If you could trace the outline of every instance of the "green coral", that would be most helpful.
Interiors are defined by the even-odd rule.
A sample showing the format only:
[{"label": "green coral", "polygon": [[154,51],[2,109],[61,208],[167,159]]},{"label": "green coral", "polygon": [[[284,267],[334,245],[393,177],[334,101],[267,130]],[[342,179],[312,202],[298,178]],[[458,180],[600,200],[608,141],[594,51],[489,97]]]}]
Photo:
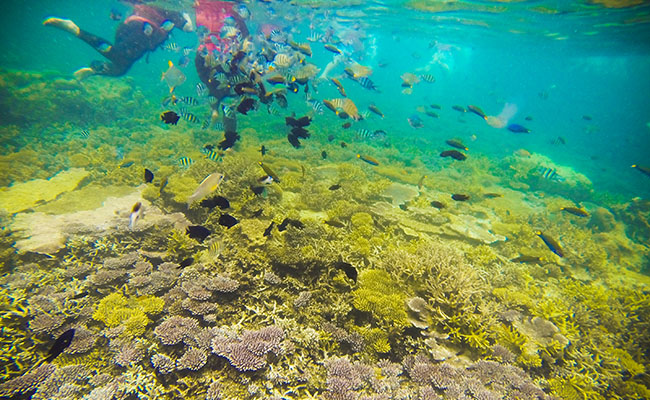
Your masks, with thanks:
[{"label": "green coral", "polygon": [[98,304],[92,316],[96,320],[100,321],[110,328],[113,328],[121,325],[125,326],[125,335],[130,336],[141,336],[145,331],[147,325],[151,322],[146,314],[155,314],[162,311],[164,304],[164,300],[151,296],[144,296],[136,298],[128,298],[117,292],[104,297]]},{"label": "green coral", "polygon": [[396,331],[408,326],[408,317],[405,305],[406,299],[406,295],[395,287],[395,283],[386,271],[373,269],[363,271],[359,277],[359,288],[353,292],[353,304],[355,308],[361,311],[369,312],[380,326],[387,328],[391,331]]}]

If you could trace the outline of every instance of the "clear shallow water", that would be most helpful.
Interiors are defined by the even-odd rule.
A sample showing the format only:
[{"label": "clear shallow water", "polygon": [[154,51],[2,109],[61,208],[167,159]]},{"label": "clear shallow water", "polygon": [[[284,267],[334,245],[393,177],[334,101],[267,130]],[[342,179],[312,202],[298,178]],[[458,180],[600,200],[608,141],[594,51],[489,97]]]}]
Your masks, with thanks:
[{"label": "clear shallow water", "polygon": [[[372,114],[347,131],[328,109],[314,117],[311,138],[293,150],[286,141],[283,117],[294,111],[300,116],[310,111],[301,93],[288,95],[289,109],[269,116],[262,107],[250,117],[238,117],[242,139],[218,167],[228,178],[220,190],[233,204],[232,213],[243,222],[238,228],[225,230],[202,208],[186,210],[185,199],[215,166],[202,159],[189,169],[176,166],[179,157],[191,155],[197,161],[200,147],[222,139],[182,120],[177,127],[160,126],[157,114],[166,109],[160,102],[169,93],[159,76],[180,53],[160,49],[138,61],[124,78],[90,77],[83,95],[94,108],[16,122],[17,103],[2,104],[12,115],[11,124],[2,124],[3,167],[14,184],[82,165],[92,174],[78,188],[107,187],[121,194],[141,183],[142,166],[154,169],[160,186],[163,175],[169,178],[169,194],[142,196],[163,214],[182,213],[194,224],[205,224],[225,242],[223,256],[191,267],[176,289],[153,293],[166,301],[164,310],[150,314],[144,333],[127,339],[154,348],[128,367],[115,362],[120,344],[103,330],[110,325],[102,318],[74,312],[60,328],[39,331],[43,295],[58,294],[68,299],[86,288],[90,292],[87,305],[94,311],[100,306],[113,286],[101,284],[106,260],[143,249],[139,261],[151,262],[155,271],[161,265],[147,252],[164,253],[164,260],[176,263],[195,257],[209,246],[182,240],[184,230],[147,226],[130,233],[125,225],[133,202],[129,197],[104,238],[68,236],[64,247],[50,257],[31,251],[13,255],[13,241],[23,235],[14,222],[32,213],[28,210],[7,217],[9,238],[3,242],[3,291],[28,309],[27,316],[5,313],[12,335],[32,335],[43,342],[24,347],[21,362],[29,366],[48,350],[50,342],[68,326],[84,327],[102,339],[86,356],[63,355],[58,366],[100,359],[96,372],[127,377],[125,387],[136,387],[133,373],[165,385],[149,361],[155,352],[179,360],[190,345],[164,346],[154,329],[172,315],[196,318],[205,327],[256,330],[275,322],[299,351],[268,362],[289,377],[290,385],[270,378],[266,371],[240,375],[213,347],[206,367],[174,373],[171,386],[187,395],[177,378],[188,378],[201,397],[215,379],[232,398],[266,398],[294,387],[294,399],[320,394],[326,398],[338,398],[327,378],[334,368],[321,368],[325,353],[375,366],[380,358],[402,365],[402,379],[396,385],[422,399],[425,385],[418,383],[406,358],[424,352],[443,365],[424,336],[451,335],[438,343],[455,354],[449,365],[464,369],[470,363],[488,359],[505,363],[493,346],[502,345],[515,355],[511,364],[523,369],[535,384],[558,398],[645,398],[622,381],[647,385],[647,197],[650,195],[650,178],[629,166],[650,164],[650,10],[647,5],[620,9],[576,2],[373,2],[345,7],[295,5],[289,2],[249,3],[254,19],[248,23],[253,33],[263,22],[277,24],[303,43],[312,30],[323,33],[330,25],[337,36],[352,42],[340,45],[353,60],[374,69],[371,77],[381,91],[371,93],[339,73],[348,96],[363,111],[372,102],[387,115],[381,120]],[[68,1],[12,2],[0,17],[6,31],[0,44],[0,66],[6,76],[25,71],[29,79],[17,87],[3,87],[13,97],[34,80],[30,94],[38,104],[54,107],[70,100],[47,90],[47,79],[70,78],[73,71],[100,57],[85,44],[60,31],[40,25],[47,16],[73,18],[83,28],[111,40],[117,23],[107,17],[113,6],[128,14],[128,7],[115,2],[94,2],[81,7]],[[417,315],[436,328],[422,333],[409,326],[395,330],[391,320],[361,301],[368,291],[401,290],[397,310],[416,311],[402,304],[422,296],[431,308],[450,315],[473,315],[479,303],[478,318],[451,323],[440,317]],[[214,294],[209,301],[221,307],[218,320],[173,304],[183,280],[224,274],[240,282],[236,299]],[[422,274],[421,281],[451,273],[454,282],[464,282],[464,270],[475,293],[463,292],[465,303],[450,310],[442,299],[441,294],[408,278],[409,267]],[[283,184],[269,188],[266,197],[251,199],[247,189],[260,170],[258,146],[265,144],[272,149],[268,163],[279,169]],[[488,115],[498,115],[507,103],[517,105],[512,121],[530,128],[526,135],[493,128],[473,113],[459,113],[452,106],[478,105]],[[593,185],[568,188],[562,182],[545,181],[534,170],[554,164],[586,176]],[[531,321],[549,321],[569,343],[561,352],[541,346]],[[35,210],[58,214],[99,207],[98,198],[46,204]],[[470,148],[468,162],[448,162],[438,156],[450,138],[460,138]],[[306,233],[290,228],[268,240],[258,234],[287,216],[307,221]],[[358,282],[330,279],[330,267],[338,259],[351,262],[363,277]],[[332,345],[333,332],[325,332],[324,321],[364,338],[365,350],[355,351],[350,337]],[[386,130],[390,146],[353,139],[355,129]],[[402,93],[401,75],[407,73],[434,75],[436,83],[418,82],[410,94]],[[568,255],[561,260],[534,233],[538,228],[558,239]],[[333,59],[322,43],[312,43],[313,55],[308,60],[322,69]],[[188,81],[176,90],[179,96],[196,96],[193,62],[183,70]],[[457,268],[426,270],[426,265],[445,264],[438,253],[460,251]],[[147,292],[134,288],[133,278],[119,278],[114,284],[131,300]],[[558,210],[579,201],[596,217],[577,219]],[[50,289],[39,282],[53,279],[29,263],[67,271]],[[372,286],[369,271],[380,270],[391,273],[393,287]],[[270,270],[285,280],[280,286],[251,291]],[[541,266],[507,262],[528,251],[545,258]],[[20,163],[34,149],[46,161],[37,172]],[[527,337],[531,354],[507,340],[505,328]],[[196,34],[174,31],[172,39],[179,47],[196,45]],[[341,97],[333,84],[318,83],[317,100]],[[480,320],[490,346],[475,342],[470,328]],[[312,309],[289,306],[304,292],[313,293]],[[448,199],[451,193],[471,191],[472,201],[466,206]],[[506,192],[505,198],[493,203],[477,200],[484,192]],[[380,159],[375,170],[354,157],[358,153]],[[90,265],[90,272],[67,279],[77,263]],[[428,117],[417,108],[437,104],[439,118]],[[314,377],[306,380],[286,371],[298,365]],[[508,240],[476,239],[486,225],[494,235]],[[83,380],[80,398],[102,385]],[[43,98],[37,73],[54,70],[56,76],[44,79]],[[406,118],[418,114],[425,126],[413,129]],[[617,354],[610,362],[592,366],[588,360]],[[24,370],[11,363],[5,378],[19,376]],[[99,123],[111,109],[119,109],[113,123]],[[308,328],[316,329],[320,340],[299,337]],[[428,204],[437,199],[447,202],[447,210],[439,211]],[[379,394],[369,382],[355,394]],[[325,226],[321,221],[342,220],[343,230]],[[534,156],[523,160],[511,155],[523,148]],[[376,332],[378,328],[393,347],[387,352]],[[342,181],[345,192],[339,196],[329,186]],[[191,9],[180,1],[163,3],[176,9]],[[580,375],[582,366],[596,369],[594,376]],[[124,160],[136,159],[135,167],[118,168]],[[24,133],[20,139],[10,138],[15,125]],[[90,140],[79,139],[79,130],[90,129]],[[201,105],[194,112],[203,119],[209,110]],[[89,164],[81,161],[78,152],[95,157]],[[442,290],[442,298],[453,298],[454,288]],[[452,398],[451,392],[435,387],[435,393]],[[3,310],[15,310],[14,301],[3,303]],[[111,98],[116,91],[127,93],[123,100]],[[416,183],[426,174],[420,197]],[[148,391],[134,390],[134,396],[146,398]],[[27,275],[35,284],[24,286],[20,282]],[[351,147],[342,151],[337,144],[342,139]],[[251,217],[258,208],[266,210],[261,217]],[[358,222],[371,215],[370,227]],[[436,245],[413,244],[416,238]],[[416,268],[404,261],[412,254]]]}]

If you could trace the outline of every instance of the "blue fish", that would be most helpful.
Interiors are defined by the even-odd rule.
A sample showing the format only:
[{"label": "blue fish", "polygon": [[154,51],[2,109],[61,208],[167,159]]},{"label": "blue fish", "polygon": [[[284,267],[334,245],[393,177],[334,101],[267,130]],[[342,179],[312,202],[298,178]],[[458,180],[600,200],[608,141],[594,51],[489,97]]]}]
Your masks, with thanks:
[{"label": "blue fish", "polygon": [[511,132],[518,133],[529,133],[530,131],[529,129],[521,125],[512,123],[514,124],[508,124],[507,129],[510,130]]},{"label": "blue fish", "polygon": [[185,55],[184,55],[180,57],[178,63],[179,67],[183,68],[187,66],[190,62],[191,61],[189,57]]}]

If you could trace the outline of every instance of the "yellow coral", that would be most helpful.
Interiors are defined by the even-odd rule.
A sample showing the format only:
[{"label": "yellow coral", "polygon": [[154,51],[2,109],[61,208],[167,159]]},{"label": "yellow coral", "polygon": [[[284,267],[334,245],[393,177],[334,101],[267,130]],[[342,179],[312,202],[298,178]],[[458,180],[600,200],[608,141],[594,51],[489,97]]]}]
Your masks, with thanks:
[{"label": "yellow coral", "polygon": [[110,327],[125,326],[125,334],[131,336],[139,336],[143,334],[147,325],[151,322],[146,314],[157,313],[161,311],[164,305],[164,300],[150,296],[143,296],[139,298],[126,298],[121,293],[117,292],[108,295],[101,300],[97,306],[93,314],[93,319],[100,321]]},{"label": "yellow coral", "polygon": [[369,312],[384,326],[394,328],[400,328],[408,326],[408,317],[405,304],[406,298],[405,294],[395,289],[394,282],[391,277],[387,272],[380,270],[367,270],[362,272],[359,278],[359,288],[354,293],[353,305],[359,310]]}]

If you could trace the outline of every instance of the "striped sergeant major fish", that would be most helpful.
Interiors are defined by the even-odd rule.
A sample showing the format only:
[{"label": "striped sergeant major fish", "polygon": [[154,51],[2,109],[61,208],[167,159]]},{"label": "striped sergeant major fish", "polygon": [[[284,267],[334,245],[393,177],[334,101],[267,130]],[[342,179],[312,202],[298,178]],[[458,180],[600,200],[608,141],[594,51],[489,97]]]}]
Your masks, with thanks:
[{"label": "striped sergeant major fish", "polygon": [[194,114],[187,112],[182,112],[181,110],[181,117],[185,120],[192,123],[198,123],[200,122],[198,118]]},{"label": "striped sergeant major fish", "polygon": [[79,133],[82,138],[86,139],[90,136],[90,132],[86,129],[84,129],[79,132]]},{"label": "striped sergeant major fish", "polygon": [[556,169],[544,167],[540,167],[538,171],[541,177],[548,180],[561,182],[565,179],[558,174]]},{"label": "striped sergeant major fish", "polygon": [[377,87],[375,85],[373,81],[366,77],[360,77],[362,78],[354,79],[354,80],[361,85],[364,89],[379,91]]}]

